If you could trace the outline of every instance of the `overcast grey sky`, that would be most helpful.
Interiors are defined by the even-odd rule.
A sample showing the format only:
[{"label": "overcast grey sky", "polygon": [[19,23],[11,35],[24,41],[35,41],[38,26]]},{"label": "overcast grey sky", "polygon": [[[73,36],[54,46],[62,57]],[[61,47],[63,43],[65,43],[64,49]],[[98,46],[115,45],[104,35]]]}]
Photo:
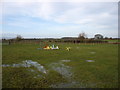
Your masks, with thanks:
[{"label": "overcast grey sky", "polygon": [[2,8],[3,22],[2,20],[3,27],[1,27],[3,35],[4,37],[9,36],[7,37],[12,37],[16,36],[16,34],[22,35],[22,37],[27,38],[51,38],[70,37],[77,37],[79,33],[84,32],[86,33],[88,37],[94,37],[95,34],[99,33],[105,36],[110,37],[118,37],[118,3],[116,2],[33,2],[33,0],[29,0],[32,2],[26,2],[24,1],[20,2],[16,2],[13,0],[13,2],[4,2]]}]

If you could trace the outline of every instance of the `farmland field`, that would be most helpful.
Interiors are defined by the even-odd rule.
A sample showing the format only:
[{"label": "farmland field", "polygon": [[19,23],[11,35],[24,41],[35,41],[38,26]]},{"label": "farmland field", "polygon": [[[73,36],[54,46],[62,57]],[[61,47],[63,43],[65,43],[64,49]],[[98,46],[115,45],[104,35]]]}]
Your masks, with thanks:
[{"label": "farmland field", "polygon": [[[59,46],[60,50],[48,50],[38,49],[44,46],[44,44],[39,43],[41,44],[19,44],[3,45],[2,48],[2,87],[5,88],[61,88],[112,88],[117,88],[118,86],[118,45],[116,44],[82,44],[58,43],[54,43],[54,44]],[[66,50],[66,47],[71,47],[71,50],[69,51]],[[51,43],[47,45],[52,45]]]}]

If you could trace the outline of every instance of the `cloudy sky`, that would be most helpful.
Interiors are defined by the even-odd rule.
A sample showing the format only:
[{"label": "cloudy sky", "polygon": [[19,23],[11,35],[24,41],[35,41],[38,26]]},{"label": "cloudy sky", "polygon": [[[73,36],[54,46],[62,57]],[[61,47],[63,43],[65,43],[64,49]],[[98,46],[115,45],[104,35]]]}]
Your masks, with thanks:
[{"label": "cloudy sky", "polygon": [[[118,37],[118,3],[116,2],[17,2],[13,1],[15,2],[3,2],[2,5],[2,27],[0,27],[1,30],[2,28],[2,31],[3,37],[13,37],[17,35],[18,34],[25,38],[52,38],[71,37],[77,37],[79,33],[84,32],[87,34],[87,37],[94,37],[94,35],[99,33],[105,36],[110,37]],[[29,0],[31,1],[33,0]]]}]

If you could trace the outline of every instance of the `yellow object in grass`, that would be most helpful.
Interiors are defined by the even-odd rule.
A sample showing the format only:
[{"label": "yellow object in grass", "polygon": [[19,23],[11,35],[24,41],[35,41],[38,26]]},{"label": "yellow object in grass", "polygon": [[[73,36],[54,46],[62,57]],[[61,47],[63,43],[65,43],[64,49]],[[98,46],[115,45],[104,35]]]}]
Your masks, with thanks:
[{"label": "yellow object in grass", "polygon": [[50,49],[50,47],[48,46],[45,48],[43,49]]},{"label": "yellow object in grass", "polygon": [[70,51],[71,47],[66,47],[66,50],[69,51]]}]

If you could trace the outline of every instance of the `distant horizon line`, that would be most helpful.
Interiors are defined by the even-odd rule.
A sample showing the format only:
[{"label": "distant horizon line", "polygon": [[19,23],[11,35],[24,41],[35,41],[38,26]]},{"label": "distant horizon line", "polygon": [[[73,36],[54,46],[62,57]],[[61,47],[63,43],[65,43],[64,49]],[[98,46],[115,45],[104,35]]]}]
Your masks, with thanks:
[{"label": "distant horizon line", "polygon": [[[71,36],[65,35],[67,36],[63,35],[65,36],[52,36],[54,37],[50,36],[37,36],[39,35],[35,36],[31,35],[33,36],[24,36],[20,34],[8,33],[3,33],[0,35],[0,39],[10,39],[15,38],[19,35],[23,38],[60,38],[67,37],[71,37],[75,38],[79,36]],[[110,38],[120,38],[120,36],[119,35],[113,36],[108,36],[100,33],[96,33],[93,35],[87,35],[87,38],[95,38],[93,37],[97,34],[99,34],[103,35],[104,39],[105,37]]]},{"label": "distant horizon line", "polygon": [[[79,38],[77,37],[70,37],[64,36],[66,37],[22,37],[22,39],[56,39],[69,38]],[[15,39],[17,37],[12,38],[14,37],[4,37],[0,38],[1,39]],[[109,38],[120,38],[120,37],[106,37]],[[86,37],[89,38],[95,38],[93,37]],[[105,38],[105,37],[104,36],[104,38]]]}]

